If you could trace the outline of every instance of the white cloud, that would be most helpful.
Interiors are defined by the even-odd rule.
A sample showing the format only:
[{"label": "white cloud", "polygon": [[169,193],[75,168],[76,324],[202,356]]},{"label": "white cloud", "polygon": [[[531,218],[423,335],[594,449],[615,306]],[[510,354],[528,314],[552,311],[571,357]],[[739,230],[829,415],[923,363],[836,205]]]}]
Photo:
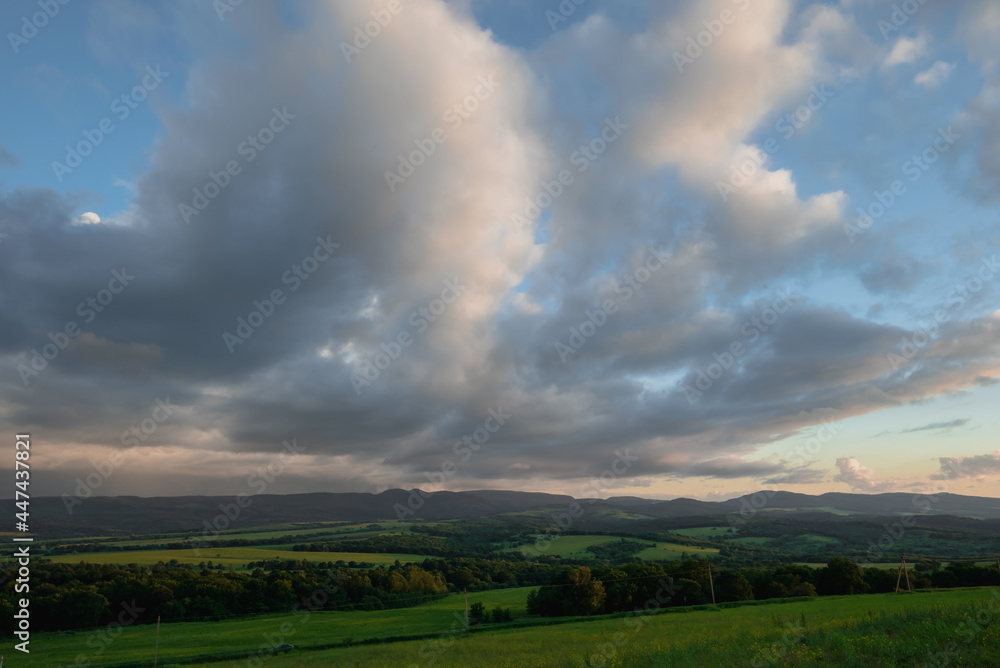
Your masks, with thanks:
[{"label": "white cloud", "polygon": [[102,222],[100,216],[93,212],[85,212],[73,219],[73,224],[78,225],[95,224],[99,224]]},{"label": "white cloud", "polygon": [[855,457],[839,457],[835,463],[840,472],[832,479],[836,482],[842,482],[851,486],[852,490],[868,493],[877,493],[891,491],[897,489],[900,483],[898,479],[879,480],[874,470],[860,463]]},{"label": "white cloud", "polygon": [[954,69],[954,65],[941,61],[937,61],[927,70],[915,75],[914,83],[930,88],[938,86],[946,80]]},{"label": "white cloud", "polygon": [[908,38],[900,38],[895,44],[893,48],[883,63],[884,67],[891,67],[896,65],[912,63],[927,53],[928,40],[924,34],[912,39]]}]

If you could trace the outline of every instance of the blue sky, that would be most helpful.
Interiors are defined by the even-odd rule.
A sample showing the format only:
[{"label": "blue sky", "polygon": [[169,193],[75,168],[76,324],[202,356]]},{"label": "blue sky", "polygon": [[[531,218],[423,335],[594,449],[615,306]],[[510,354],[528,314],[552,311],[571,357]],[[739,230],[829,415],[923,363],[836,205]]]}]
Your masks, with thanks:
[{"label": "blue sky", "polygon": [[[1000,492],[1000,451],[996,443],[998,246],[1000,115],[1000,8],[986,0],[914,6],[910,15],[876,1],[708,0],[664,4],[645,1],[405,0],[390,13],[388,1],[243,3],[224,12],[205,2],[141,5],[115,0],[75,0],[65,5],[18,1],[3,4],[0,123],[0,365],[0,423],[53,444],[43,484],[46,494],[65,494],[100,461],[128,452],[96,493],[229,493],[294,437],[307,444],[306,456],[274,482],[273,491],[363,491],[420,486],[495,409],[514,415],[447,482],[452,489],[504,488],[575,493],[627,447],[639,457],[635,466],[601,493],[724,498],[770,485],[803,492],[925,490],[990,495]],[[121,436],[167,396],[178,409],[127,451]],[[100,292],[121,267],[137,275],[86,323],[77,305]],[[805,459],[793,455],[828,422],[835,435]],[[38,355],[70,321],[81,327],[55,355]],[[859,209],[877,213],[869,228],[859,226]],[[663,249],[669,260],[649,263],[649,247]],[[795,296],[787,310],[774,310],[780,293]],[[67,152],[91,150],[75,168]],[[538,204],[526,227],[512,222]],[[562,172],[572,177],[551,196]]]}]

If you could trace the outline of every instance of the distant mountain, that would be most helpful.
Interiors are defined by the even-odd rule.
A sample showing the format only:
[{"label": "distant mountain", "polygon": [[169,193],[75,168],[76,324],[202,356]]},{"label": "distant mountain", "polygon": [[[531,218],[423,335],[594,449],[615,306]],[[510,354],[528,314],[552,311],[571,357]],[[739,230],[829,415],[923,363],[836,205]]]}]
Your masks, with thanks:
[{"label": "distant mountain", "polygon": [[[565,495],[497,490],[433,493],[393,489],[378,493],[319,493],[244,497],[242,509],[234,496],[136,497],[92,497],[68,511],[62,499],[55,497],[32,498],[32,527],[44,538],[102,535],[112,532],[132,534],[204,530],[206,526],[242,528],[290,522],[305,523],[327,521],[371,522],[396,518],[433,520],[456,519],[536,511],[565,512],[575,500]],[[1000,499],[949,494],[919,495],[900,493],[874,494],[827,493],[818,496],[786,492],[765,491],[720,502],[710,502],[691,499],[654,500],[630,496],[579,500],[586,516],[603,518],[602,522],[623,522],[635,519],[722,517],[733,514],[779,513],[798,516],[819,515],[829,518],[842,515],[897,516],[902,513],[1000,520]]]}]

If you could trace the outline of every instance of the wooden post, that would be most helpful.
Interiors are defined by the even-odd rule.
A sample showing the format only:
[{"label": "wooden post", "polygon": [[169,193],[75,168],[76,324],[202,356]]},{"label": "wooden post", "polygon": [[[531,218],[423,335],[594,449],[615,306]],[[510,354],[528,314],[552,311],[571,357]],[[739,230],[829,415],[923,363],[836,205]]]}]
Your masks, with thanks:
[{"label": "wooden post", "polygon": [[157,621],[156,640],[154,652],[154,668],[156,668],[158,661],[158,643],[160,624],[160,616],[158,616]]},{"label": "wooden post", "polygon": [[908,578],[908,569],[905,560],[905,554],[902,558],[903,560],[903,565],[904,573],[906,577],[906,581],[908,590],[908,592],[912,592],[909,576]]},{"label": "wooden post", "polygon": [[898,570],[897,582],[895,590],[896,593],[899,593],[900,588],[899,587],[902,576],[903,563],[905,563],[905,557],[903,557],[900,566]]},{"label": "wooden post", "polygon": [[710,562],[708,566],[708,571],[710,582],[710,586],[713,606],[717,605],[716,604],[714,592],[714,585],[712,575],[711,567]]}]

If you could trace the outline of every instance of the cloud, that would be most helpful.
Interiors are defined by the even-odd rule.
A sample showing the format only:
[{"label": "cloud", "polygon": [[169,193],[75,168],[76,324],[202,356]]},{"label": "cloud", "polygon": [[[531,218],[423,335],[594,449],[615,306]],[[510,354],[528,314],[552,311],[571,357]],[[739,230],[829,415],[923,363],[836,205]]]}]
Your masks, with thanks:
[{"label": "cloud", "polygon": [[855,457],[839,457],[836,462],[839,473],[832,479],[836,482],[841,482],[850,486],[852,490],[865,493],[880,493],[899,489],[903,482],[899,477],[886,480],[879,480],[874,470],[861,464]]},{"label": "cloud", "polygon": [[1000,475],[1000,450],[987,454],[971,456],[951,457],[943,457],[939,458],[941,474],[932,475],[933,480],[952,480],[966,478],[978,478],[986,476]]},{"label": "cloud", "polygon": [[970,60],[981,63],[984,72],[994,72],[1000,60],[997,51],[997,44],[1000,39],[1000,5],[990,0],[972,0],[964,4],[958,31],[966,48]]},{"label": "cloud", "polygon": [[0,167],[15,168],[20,165],[20,159],[9,151],[0,143]]},{"label": "cloud", "polygon": [[783,473],[781,473],[762,482],[766,485],[816,484],[823,482],[828,478],[824,472],[804,467],[800,467]]},{"label": "cloud", "polygon": [[927,424],[922,426],[904,430],[898,433],[912,433],[922,431],[934,431],[938,430],[947,431],[959,427],[964,426],[970,422],[972,418],[963,418],[942,422],[938,422]]},{"label": "cloud", "polygon": [[937,61],[928,69],[915,75],[914,83],[930,88],[937,87],[946,80],[954,69],[954,65],[941,61]]},{"label": "cloud", "polygon": [[913,39],[902,37],[896,41],[892,49],[883,62],[883,66],[887,68],[902,64],[908,64],[914,62],[926,54],[928,45],[928,40],[925,35],[921,35]]},{"label": "cloud", "polygon": [[100,216],[93,212],[85,212],[74,218],[71,224],[78,225],[98,224],[102,222]]},{"label": "cloud", "polygon": [[[16,235],[19,250],[0,263],[0,361],[4,424],[82,453],[115,446],[160,396],[182,408],[143,446],[177,456],[174,468],[153,457],[136,459],[131,479],[148,483],[160,468],[181,479],[185,466],[210,476],[256,461],[285,439],[295,437],[310,450],[309,486],[420,486],[449,460],[458,467],[450,486],[561,484],[602,474],[625,447],[637,458],[620,481],[763,478],[794,484],[818,483],[822,472],[753,459],[754,452],[816,426],[821,408],[842,419],[984,384],[1000,373],[997,320],[973,315],[954,321],[904,369],[892,369],[886,357],[910,331],[829,297],[829,281],[858,275],[866,288],[905,303],[935,266],[908,254],[860,244],[848,254],[841,229],[850,178],[817,179],[835,160],[825,153],[808,164],[791,157],[814,146],[789,144],[725,202],[716,188],[738,161],[762,156],[762,141],[778,116],[806,104],[816,88],[877,66],[876,49],[851,15],[829,5],[795,15],[791,1],[775,0],[754,5],[682,73],[672,55],[713,11],[733,3],[650,4],[650,20],[631,25],[597,9],[526,52],[500,43],[459,7],[429,0],[412,4],[348,64],[339,48],[379,3],[306,4],[304,20],[289,28],[266,3],[245,4],[226,18],[188,28],[198,41],[182,104],[152,108],[163,125],[121,224],[80,224],[106,222],[50,189],[0,190],[0,234]],[[83,332],[27,386],[16,369],[71,319]],[[137,279],[87,322],[77,305],[107,288],[111,270],[125,266]],[[737,342],[745,348],[696,404],[682,390]],[[616,117],[630,127],[582,170],[572,160]],[[265,129],[276,108],[294,117],[250,162],[238,148]],[[229,160],[241,167],[187,225],[178,209],[217,182]],[[809,292],[773,322],[750,329],[784,286]],[[287,280],[311,258],[319,238],[341,246],[293,289]],[[462,448],[493,410],[509,411],[511,418],[476,450]],[[824,119],[853,90],[835,89],[830,108],[816,110],[817,138],[848,144]],[[653,247],[669,257],[640,287],[625,289]],[[591,325],[594,331],[564,365],[554,346]],[[161,31],[145,10],[113,25],[137,25],[150,40]],[[385,178],[416,152],[421,164],[392,190]],[[522,230],[510,222],[545,195],[550,203]],[[872,489],[884,484],[858,464],[841,474]],[[146,37],[106,46],[101,59],[144,48]],[[260,318],[231,355],[222,336]],[[443,286],[458,278],[463,294],[439,312]],[[446,138],[425,156],[419,151],[439,128]],[[374,370],[376,378],[356,392],[351,377]],[[475,98],[484,79],[498,82],[492,95]],[[277,289],[285,299],[272,310],[263,304]],[[246,39],[235,61],[227,41]],[[561,169],[573,178],[553,196]],[[98,15],[90,39],[103,39]],[[611,299],[615,313],[597,312]]]}]

